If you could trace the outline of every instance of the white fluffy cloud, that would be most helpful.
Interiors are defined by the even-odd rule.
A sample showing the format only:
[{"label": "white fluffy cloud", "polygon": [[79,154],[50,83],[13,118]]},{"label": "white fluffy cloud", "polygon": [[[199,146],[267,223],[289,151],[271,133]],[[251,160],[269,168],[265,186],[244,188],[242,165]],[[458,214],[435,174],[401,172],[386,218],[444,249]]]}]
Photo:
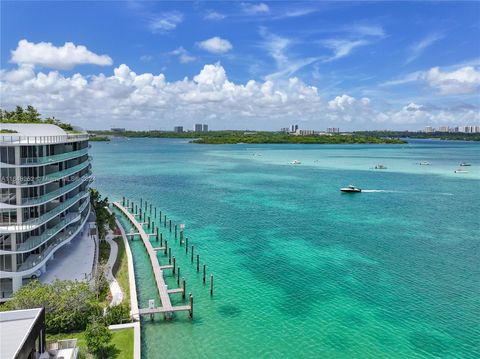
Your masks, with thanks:
[{"label": "white fluffy cloud", "polygon": [[196,60],[196,57],[190,55],[188,51],[182,47],[180,47],[170,52],[170,55],[177,56],[180,62],[180,63],[184,64],[192,62]]},{"label": "white fluffy cloud", "polygon": [[343,129],[353,129],[386,127],[403,128],[407,125],[417,128],[427,124],[462,124],[480,121],[478,108],[451,109],[429,109],[413,102],[397,110],[382,111],[375,107],[374,102],[367,98],[357,98],[344,94],[329,101],[322,100],[316,87],[309,86],[297,78],[291,78],[286,81],[275,80],[259,81],[250,80],[243,84],[234,83],[230,81],[224,68],[219,64],[208,64],[192,79],[186,78],[180,81],[168,82],[164,74],[136,73],[123,64],[115,68],[112,75],[85,75],[77,74],[67,77],[56,71],[45,73],[23,65],[11,71],[0,70],[0,86],[1,108],[12,109],[16,105],[33,104],[44,115],[56,117],[90,129],[118,126],[139,129],[145,128],[170,129],[176,124],[188,126],[205,119],[214,128],[242,128],[275,129],[285,126],[292,122],[298,122],[302,128],[324,129],[334,125]]},{"label": "white fluffy cloud", "polygon": [[480,71],[476,70],[473,66],[467,66],[451,72],[443,72],[437,67],[431,69],[422,75],[423,79],[432,87],[437,89],[442,95],[463,94],[473,93],[478,90],[480,86]]},{"label": "white fluffy cloud", "polygon": [[108,55],[98,55],[88,50],[85,46],[79,45],[77,46],[71,42],[67,42],[62,46],[58,47],[48,42],[33,43],[24,39],[19,41],[16,49],[11,52],[11,62],[23,65],[36,65],[56,69],[70,69],[77,65],[86,64],[92,64],[104,66],[107,65],[112,65],[113,61]]},{"label": "white fluffy cloud", "polygon": [[225,53],[229,51],[233,48],[232,44],[227,40],[216,36],[206,40],[198,43],[197,45],[202,49],[209,52],[217,54]]}]

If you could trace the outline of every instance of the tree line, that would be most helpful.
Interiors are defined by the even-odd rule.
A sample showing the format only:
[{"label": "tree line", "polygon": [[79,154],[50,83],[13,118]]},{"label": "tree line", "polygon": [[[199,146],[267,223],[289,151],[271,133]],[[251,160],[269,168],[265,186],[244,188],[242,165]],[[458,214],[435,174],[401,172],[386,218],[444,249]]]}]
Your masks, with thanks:
[{"label": "tree line", "polygon": [[42,119],[42,116],[34,106],[28,105],[25,109],[21,106],[17,105],[14,111],[8,111],[0,108],[0,122],[5,123],[28,123],[51,124],[56,125],[65,130],[66,131],[72,131],[74,130],[71,124],[62,122],[61,120],[57,119],[53,116]]}]

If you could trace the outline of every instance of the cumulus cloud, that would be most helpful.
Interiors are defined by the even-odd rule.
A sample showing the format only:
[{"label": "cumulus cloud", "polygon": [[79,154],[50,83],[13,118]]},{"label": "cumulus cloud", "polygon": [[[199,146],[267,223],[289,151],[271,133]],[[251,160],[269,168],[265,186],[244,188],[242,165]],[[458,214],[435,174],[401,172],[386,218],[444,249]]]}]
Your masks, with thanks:
[{"label": "cumulus cloud", "polygon": [[255,81],[251,79],[245,83],[235,83],[230,81],[224,68],[218,63],[205,65],[198,74],[191,79],[169,82],[163,74],[142,73],[138,74],[125,64],[116,67],[112,74],[86,75],[76,74],[66,77],[56,70],[45,73],[23,65],[12,71],[0,71],[0,88],[1,108],[12,109],[17,105],[33,104],[45,116],[51,115],[87,128],[107,128],[113,124],[139,129],[147,127],[169,130],[175,124],[191,125],[200,119],[207,119],[213,128],[251,128],[276,129],[298,120],[303,128],[323,129],[332,126],[350,129],[385,127],[404,128],[407,123],[419,127],[428,124],[446,123],[450,125],[480,122],[479,108],[465,106],[454,110],[425,107],[420,104],[410,103],[399,109],[379,110],[370,98],[358,98],[345,94],[326,101],[322,99],[316,87],[307,85],[299,79]]},{"label": "cumulus cloud", "polygon": [[23,65],[36,65],[56,69],[70,69],[78,65],[85,64],[92,64],[104,66],[112,65],[113,61],[108,55],[98,55],[92,52],[82,45],[76,45],[71,42],[67,42],[62,46],[58,47],[49,42],[32,43],[24,39],[19,41],[16,49],[11,52],[11,62]]},{"label": "cumulus cloud", "polygon": [[155,33],[160,32],[167,32],[175,29],[183,20],[183,14],[178,11],[173,11],[169,12],[166,12],[155,15],[150,18],[149,23],[149,27],[151,31]]},{"label": "cumulus cloud", "polygon": [[432,87],[437,89],[442,95],[452,95],[473,93],[479,89],[480,85],[480,72],[472,66],[466,66],[454,71],[448,72],[442,72],[437,66],[431,69],[422,75],[423,79]]},{"label": "cumulus cloud", "polygon": [[258,4],[250,3],[242,3],[242,6],[243,10],[246,14],[251,15],[264,14],[269,13],[270,9],[268,5],[264,3],[256,3]]},{"label": "cumulus cloud", "polygon": [[229,51],[233,48],[232,44],[227,40],[216,36],[198,43],[198,47],[206,51],[217,54],[225,53]]}]

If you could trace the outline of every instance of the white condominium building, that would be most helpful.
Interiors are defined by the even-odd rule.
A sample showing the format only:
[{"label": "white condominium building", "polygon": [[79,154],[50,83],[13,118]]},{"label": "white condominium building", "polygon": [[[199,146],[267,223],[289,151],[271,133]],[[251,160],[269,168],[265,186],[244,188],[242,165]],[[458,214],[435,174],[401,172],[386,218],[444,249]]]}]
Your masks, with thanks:
[{"label": "white condominium building", "polygon": [[0,192],[0,301],[6,300],[28,280],[37,276],[46,271],[46,263],[58,249],[71,241],[83,228],[90,214],[89,195],[89,185],[91,181],[91,167],[88,152],[88,137],[87,133],[69,134],[57,126],[45,124],[2,124],[0,126],[0,167],[1,171]]}]

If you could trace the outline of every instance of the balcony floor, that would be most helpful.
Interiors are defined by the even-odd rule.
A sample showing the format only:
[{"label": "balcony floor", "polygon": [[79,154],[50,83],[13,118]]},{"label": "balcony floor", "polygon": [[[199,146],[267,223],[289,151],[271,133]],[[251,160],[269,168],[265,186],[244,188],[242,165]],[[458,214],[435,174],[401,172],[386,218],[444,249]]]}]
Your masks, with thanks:
[{"label": "balcony floor", "polygon": [[81,231],[70,243],[65,245],[56,251],[53,260],[49,260],[47,263],[46,273],[42,274],[39,279],[44,283],[52,283],[55,279],[66,280],[75,280],[82,281],[91,278],[92,266],[94,261],[95,249],[95,243],[93,238],[89,234],[90,222],[86,222],[82,233]]}]

